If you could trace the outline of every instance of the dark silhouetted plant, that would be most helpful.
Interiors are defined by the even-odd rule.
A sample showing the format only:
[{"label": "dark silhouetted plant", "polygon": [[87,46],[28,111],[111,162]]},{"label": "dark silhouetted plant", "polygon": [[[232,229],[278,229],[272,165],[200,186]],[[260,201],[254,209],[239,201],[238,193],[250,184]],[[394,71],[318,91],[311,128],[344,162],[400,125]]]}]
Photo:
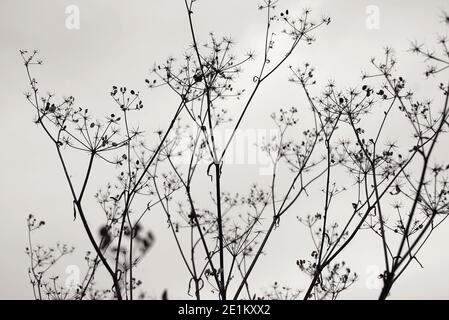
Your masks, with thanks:
[{"label": "dark silhouetted plant", "polygon": [[[330,23],[330,17],[312,20],[310,10],[306,8],[298,18],[287,10],[278,12],[277,1],[265,0],[259,8],[266,16],[261,56],[251,51],[241,58],[234,55],[234,39],[210,34],[205,44],[199,40],[193,19],[196,0],[184,0],[192,43],[179,60],[172,57],[154,66],[145,84],[152,89],[167,87],[179,100],[166,129],[155,132],[156,143],[148,143],[143,131],[131,127],[130,114],[144,108],[139,92],[114,85],[110,93],[116,108],[101,121],[95,120],[86,108],[77,107],[73,96],[59,100],[51,94],[42,94],[30,68],[42,64],[33,52],[21,51],[31,89],[26,95],[36,114],[35,121],[54,145],[73,199],[73,216],[81,221],[94,251],[86,255],[88,271],[74,298],[103,298],[134,299],[134,292],[142,283],[135,278],[133,271],[153,244],[154,236],[142,222],[143,217],[157,207],[165,216],[183,264],[190,276],[186,281],[187,293],[199,300],[206,289],[222,300],[243,298],[252,299],[335,299],[359,278],[339,256],[361,231],[370,230],[380,239],[385,263],[380,299],[385,299],[398,278],[413,261],[419,262],[417,255],[431,234],[447,217],[447,165],[433,164],[433,152],[448,126],[448,84],[440,84],[443,100],[439,109],[435,97],[426,102],[415,98],[404,77],[396,75],[396,62],[392,49],[387,48],[383,60],[371,59],[373,73],[364,74],[361,83],[349,89],[340,89],[331,81],[319,95],[311,94],[316,82],[314,68],[308,63],[297,69],[290,66],[291,76],[289,80],[304,92],[309,108],[284,107],[271,116],[278,134],[259,146],[272,162],[271,179],[269,185],[252,184],[244,194],[223,190],[223,177],[226,173],[225,157],[263,87],[273,88],[270,77],[283,66],[302,43],[312,44],[315,30]],[[276,284],[260,297],[249,284],[250,277],[274,231],[280,226],[284,216],[291,211],[299,212],[298,219],[310,235],[313,247],[310,257],[296,259],[298,268],[312,279],[304,291]],[[83,200],[96,160],[117,167],[117,177],[94,195],[105,216],[97,236],[92,230]],[[42,253],[30,243],[28,253],[31,259],[30,276],[36,298],[42,299],[42,287],[49,296],[62,298],[62,290],[49,288],[49,282],[44,277],[48,260],[56,262],[59,255]],[[442,57],[414,43],[411,50],[432,62],[424,74],[428,76],[443,72],[449,65],[446,38],[441,38]],[[88,164],[80,186],[76,186],[66,160],[68,149],[86,155]],[[385,128],[404,116],[411,134],[391,143]],[[260,63],[249,87],[239,88],[239,78],[245,66],[254,61]],[[302,205],[319,184],[321,210],[312,214],[305,212]],[[93,285],[96,272],[100,266],[105,268],[112,282],[112,290],[99,290]],[[223,126],[231,127],[231,133],[221,146],[216,139]],[[40,226],[31,216],[28,222],[30,233]],[[232,105],[237,111],[237,118],[233,120],[225,106]],[[343,195],[350,200],[345,207],[334,204]],[[307,113],[312,121],[302,121]],[[200,164],[206,164],[206,171],[200,170]],[[210,196],[209,205],[204,199],[205,194]],[[59,256],[70,253],[65,248]],[[198,189],[197,180],[204,184]],[[208,184],[199,179],[206,177]]]}]

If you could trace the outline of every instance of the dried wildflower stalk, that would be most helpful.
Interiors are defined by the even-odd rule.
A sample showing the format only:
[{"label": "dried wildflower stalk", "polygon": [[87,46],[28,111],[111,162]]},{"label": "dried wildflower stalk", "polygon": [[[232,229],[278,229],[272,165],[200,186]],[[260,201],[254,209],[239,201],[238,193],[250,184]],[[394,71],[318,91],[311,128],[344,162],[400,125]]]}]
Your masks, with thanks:
[{"label": "dried wildflower stalk", "polygon": [[[133,276],[133,271],[154,241],[152,233],[143,231],[142,218],[156,206],[166,217],[184,266],[189,273],[188,294],[199,300],[204,289],[209,287],[220,299],[257,298],[249,284],[249,279],[273,232],[280,224],[282,217],[304,201],[314,185],[322,183],[323,203],[320,212],[303,216],[298,219],[307,228],[314,246],[310,259],[298,259],[297,266],[312,279],[303,294],[304,299],[335,299],[359,278],[343,261],[335,261],[361,230],[369,229],[380,238],[385,261],[384,284],[380,298],[386,298],[396,280],[414,260],[419,263],[417,255],[431,234],[447,217],[447,181],[445,176],[448,166],[431,164],[433,152],[448,123],[448,86],[440,84],[444,99],[441,110],[433,110],[432,103],[415,100],[403,77],[394,75],[396,62],[391,49],[387,49],[383,61],[372,60],[374,74],[364,74],[360,88],[340,90],[331,82],[319,96],[313,96],[311,87],[316,84],[313,69],[308,63],[298,69],[290,68],[292,75],[290,81],[300,86],[306,96],[313,121],[299,132],[298,108],[282,109],[271,116],[279,135],[260,146],[272,161],[271,183],[266,187],[252,184],[247,195],[223,191],[222,180],[225,170],[224,159],[255,98],[268,80],[303,43],[314,42],[313,31],[331,22],[327,16],[314,23],[308,9],[295,19],[287,10],[277,13],[277,1],[267,0],[258,8],[266,13],[261,64],[249,90],[235,88],[242,67],[257,57],[252,51],[240,60],[233,55],[234,40],[226,37],[221,38],[211,34],[205,45],[198,41],[193,18],[196,0],[184,0],[192,42],[179,63],[174,57],[154,66],[151,76],[145,81],[149,88],[166,87],[180,99],[167,129],[156,132],[157,142],[152,146],[143,140],[143,131],[130,128],[129,115],[143,108],[139,92],[122,87],[113,86],[110,94],[118,109],[101,122],[93,120],[87,109],[75,107],[73,96],[56,103],[52,94],[40,95],[36,79],[31,75],[31,66],[43,63],[36,58],[37,52],[21,51],[32,92],[26,95],[36,114],[35,120],[54,144],[73,198],[74,218],[79,216],[96,255],[87,254],[88,270],[75,298],[95,298],[112,296],[118,299],[134,299],[134,290],[142,283]],[[101,161],[118,167],[117,180],[95,195],[105,215],[105,222],[99,232],[100,240],[95,239],[86,215],[83,198],[90,179],[94,161]],[[402,144],[383,142],[385,129],[398,111],[405,116],[413,137]],[[81,187],[76,189],[63,153],[66,148],[88,154],[88,166]],[[427,76],[446,71],[449,57],[445,38],[441,38],[443,57],[424,51],[420,45],[413,45],[412,51],[439,65],[428,67]],[[206,175],[210,178],[212,208],[200,204],[194,182],[200,177],[199,164],[208,163]],[[112,281],[113,291],[103,291],[93,288],[94,278],[100,264],[105,267]],[[274,285],[272,293],[266,293],[265,298],[297,299],[302,291]],[[31,262],[30,275],[37,298],[41,299],[42,275]],[[344,216],[336,215],[335,201],[344,194],[352,200]],[[221,149],[216,140],[217,132],[226,123],[234,129]],[[383,111],[375,130],[364,129],[364,123],[377,110]],[[235,104],[239,114],[235,120],[230,118],[226,109],[220,106],[223,100]],[[278,34],[284,34],[289,42],[280,54],[276,49]],[[347,185],[336,181],[340,170],[345,170],[352,182]],[[176,162],[182,157],[189,160],[185,167]],[[30,244],[31,261],[37,255]],[[279,179],[282,171],[289,173],[285,179]],[[136,199],[144,199],[144,206]]]}]

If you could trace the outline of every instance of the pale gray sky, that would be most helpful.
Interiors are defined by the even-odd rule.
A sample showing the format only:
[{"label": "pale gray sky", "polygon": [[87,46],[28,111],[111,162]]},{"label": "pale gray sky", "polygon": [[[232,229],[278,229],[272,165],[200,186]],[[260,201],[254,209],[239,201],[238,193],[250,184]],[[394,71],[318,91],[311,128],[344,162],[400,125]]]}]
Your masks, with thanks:
[{"label": "pale gray sky", "polygon": [[[58,0],[1,0],[0,5],[0,86],[3,100],[1,108],[0,125],[2,144],[0,191],[0,249],[2,253],[0,268],[0,298],[33,298],[27,275],[28,260],[24,250],[26,243],[26,218],[29,212],[47,220],[48,226],[40,234],[39,241],[46,244],[62,241],[77,247],[77,254],[60,262],[60,271],[73,264],[84,268],[82,253],[91,249],[79,221],[73,222],[71,199],[52,145],[32,122],[33,114],[23,95],[27,88],[26,76],[18,49],[39,49],[45,65],[35,70],[41,87],[61,95],[74,95],[79,103],[100,116],[114,106],[108,92],[113,84],[140,89],[146,107],[136,121],[149,130],[165,127],[174,107],[173,98],[166,90],[147,91],[143,82],[154,62],[162,61],[168,56],[180,56],[190,41],[183,0],[122,1],[114,0]],[[361,70],[367,70],[371,56],[381,56],[384,45],[395,47],[400,63],[400,69],[423,95],[427,93],[421,59],[406,52],[410,40],[416,39],[434,46],[437,34],[444,29],[441,23],[440,10],[449,10],[446,0],[419,1],[343,0],[314,1],[280,0],[279,7],[296,11],[309,6],[319,18],[322,12],[331,16],[332,23],[316,32],[317,42],[310,46],[302,46],[288,63],[294,66],[309,60],[315,67],[322,86],[330,77],[343,87],[359,83]],[[237,54],[253,49],[260,54],[262,50],[264,17],[257,9],[259,1],[217,0],[200,0],[194,15],[199,37],[204,38],[210,30],[219,35],[232,35],[237,43]],[[252,286],[264,290],[275,281],[304,289],[308,283],[295,264],[296,259],[309,254],[310,241],[303,226],[295,220],[302,212],[293,210],[273,236],[262,259],[252,275]],[[185,298],[188,279],[161,211],[156,210],[146,222],[156,237],[156,243],[137,272],[149,294],[157,297],[166,287],[173,298]],[[449,278],[445,275],[449,268],[449,255],[446,244],[449,226],[444,226],[436,232],[421,256],[424,270],[413,265],[393,289],[392,298],[449,298]],[[265,91],[256,99],[242,127],[248,129],[271,129],[269,114],[284,106],[305,106],[306,102],[298,88],[287,82],[288,70],[284,67],[266,85]],[[366,288],[371,266],[382,266],[381,248],[377,239],[368,233],[360,235],[356,245],[347,249],[344,256],[361,278],[343,297],[361,299],[377,297],[379,291]],[[253,165],[230,165],[224,183],[224,189],[234,190],[236,178],[245,191],[252,181],[267,183],[266,177],[258,176],[258,167]],[[71,4],[80,8],[80,30],[70,30],[65,27],[66,9]],[[366,27],[366,7],[376,5],[380,11],[379,29],[371,30]],[[107,170],[98,168],[99,172],[88,191],[90,196],[107,182]],[[79,157],[72,162],[72,174],[76,176],[86,159]],[[90,221],[101,221],[100,211],[89,216]],[[392,128],[391,133],[396,134],[399,128]],[[253,75],[249,66],[247,78]],[[447,161],[447,154],[441,153],[441,157]],[[92,209],[97,204],[90,198]]]}]

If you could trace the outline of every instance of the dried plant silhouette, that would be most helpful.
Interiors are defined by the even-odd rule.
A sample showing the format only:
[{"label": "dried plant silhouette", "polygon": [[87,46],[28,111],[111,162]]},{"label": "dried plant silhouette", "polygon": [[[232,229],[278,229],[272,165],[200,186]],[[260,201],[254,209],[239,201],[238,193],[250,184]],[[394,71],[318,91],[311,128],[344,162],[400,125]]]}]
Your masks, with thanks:
[{"label": "dried plant silhouette", "polygon": [[[388,47],[381,59],[371,59],[371,66],[353,88],[346,89],[331,81],[316,94],[315,69],[308,62],[298,68],[288,65],[289,58],[304,45],[312,44],[318,31],[322,33],[331,21],[329,17],[316,18],[307,8],[297,17],[287,10],[279,11],[277,1],[265,0],[259,8],[264,14],[265,25],[262,50],[250,51],[243,57],[235,56],[234,39],[211,34],[205,44],[198,40],[193,17],[198,5],[196,0],[184,0],[192,43],[179,58],[170,58],[154,66],[145,84],[152,90],[165,90],[178,98],[177,106],[167,106],[173,113],[166,129],[147,136],[130,118],[144,107],[139,91],[113,85],[110,94],[115,108],[100,121],[85,108],[78,107],[73,96],[60,99],[51,94],[43,94],[33,72],[36,65],[41,65],[37,51],[21,51],[30,87],[26,97],[36,113],[34,121],[53,145],[72,198],[74,220],[81,221],[93,251],[86,254],[87,270],[81,284],[70,290],[48,274],[49,269],[74,249],[61,244],[51,249],[35,245],[31,236],[45,225],[30,214],[28,219],[29,245],[26,251],[30,258],[29,275],[36,299],[134,299],[143,297],[135,292],[141,283],[133,273],[155,241],[151,226],[143,225],[142,220],[150,211],[164,215],[183,264],[189,275],[185,282],[188,295],[201,300],[209,291],[218,299],[335,299],[359,278],[350,267],[351,261],[343,261],[340,254],[364,232],[375,232],[385,263],[379,300],[387,298],[397,280],[412,263],[421,264],[419,254],[433,232],[448,216],[448,164],[437,164],[434,154],[447,130],[449,113],[448,104],[449,83],[437,84],[442,95],[420,99],[404,77],[397,74],[394,50]],[[271,76],[282,68],[290,68],[290,80],[306,97],[305,106],[284,108],[270,116],[279,134],[259,146],[272,162],[271,184],[250,184],[247,194],[233,193],[223,189],[222,180],[226,172],[225,158],[246,117],[254,117],[253,108],[255,97],[265,90],[272,90]],[[310,277],[310,282],[297,289],[275,283],[265,294],[259,295],[251,282],[251,274],[258,264],[273,233],[281,226],[284,215],[298,215],[299,231],[310,235],[314,250],[305,257],[292,253],[299,270]],[[86,190],[91,183],[92,171],[96,162],[115,167],[118,173],[94,196],[104,214],[104,222],[99,230],[88,221],[92,210],[85,205]],[[442,48],[440,55],[415,42],[410,50],[431,63],[424,71],[427,76],[442,75],[449,67],[449,53],[446,37],[438,40]],[[68,159],[74,153],[84,154],[87,160],[84,176],[73,178]],[[319,212],[309,215],[301,209],[311,193],[317,191],[322,202]],[[240,88],[239,76],[249,63],[258,69],[249,86]],[[233,129],[223,146],[216,142],[217,133],[225,125]],[[103,288],[94,278],[103,268],[111,284]],[[388,135],[399,122],[404,133],[402,140]],[[205,176],[210,184],[200,187],[193,182]],[[239,113],[232,120],[223,101]],[[334,204],[340,198],[353,199],[343,206]],[[209,193],[211,201],[207,202],[200,196]],[[208,164],[206,172],[199,168],[202,163]],[[445,13],[444,20],[447,27],[449,18]],[[300,243],[297,251],[305,250]]]}]

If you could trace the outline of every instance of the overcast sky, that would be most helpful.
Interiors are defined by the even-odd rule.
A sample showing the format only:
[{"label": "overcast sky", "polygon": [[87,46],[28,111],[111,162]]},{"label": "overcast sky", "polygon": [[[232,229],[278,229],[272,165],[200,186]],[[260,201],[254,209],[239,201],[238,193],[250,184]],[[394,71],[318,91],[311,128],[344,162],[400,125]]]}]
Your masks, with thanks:
[{"label": "overcast sky", "polygon": [[[77,265],[84,269],[82,258],[84,250],[91,250],[79,220],[73,222],[72,202],[52,145],[32,120],[34,115],[23,94],[28,84],[18,49],[38,49],[45,63],[36,72],[42,88],[62,95],[74,95],[78,103],[101,116],[114,106],[108,93],[112,85],[124,85],[140,90],[146,107],[137,121],[150,131],[165,127],[174,107],[169,92],[162,90],[146,90],[144,81],[154,63],[170,56],[180,57],[190,41],[183,0],[120,1],[116,0],[77,1],[55,0],[1,0],[0,5],[0,91],[2,100],[0,122],[2,145],[0,191],[0,252],[0,298],[33,298],[27,275],[28,261],[24,251],[27,244],[26,218],[30,212],[48,221],[48,226],[39,235],[39,242],[47,244],[62,241],[77,247],[77,254],[62,261],[60,267],[63,273],[66,266]],[[370,57],[382,55],[382,48],[387,45],[394,47],[399,58],[401,71],[408,76],[412,86],[424,94],[426,89],[422,60],[406,52],[410,41],[415,39],[433,45],[439,32],[444,30],[441,20],[441,10],[449,10],[447,0],[417,1],[341,0],[313,1],[279,0],[279,8],[297,12],[308,6],[319,17],[324,13],[331,16],[333,22],[316,33],[317,42],[310,46],[303,46],[287,63],[298,66],[308,60],[315,66],[322,86],[330,77],[343,87],[358,84],[362,70],[367,70]],[[236,41],[238,54],[252,49],[260,54],[262,50],[264,17],[257,8],[259,1],[219,0],[199,0],[193,17],[201,40],[211,31],[218,35],[231,35]],[[252,277],[253,287],[263,290],[275,281],[304,289],[307,283],[295,264],[296,259],[309,253],[300,243],[310,241],[302,225],[296,222],[297,211],[283,220],[281,231],[276,231]],[[147,223],[156,236],[156,244],[140,267],[139,274],[149,295],[158,296],[166,287],[172,298],[186,298],[187,275],[181,264],[162,212],[155,211]],[[449,298],[449,279],[446,275],[449,268],[449,255],[447,244],[448,225],[436,232],[421,256],[424,270],[413,265],[393,289],[392,298]],[[264,93],[255,100],[254,107],[243,124],[244,129],[272,129],[269,114],[282,107],[307,104],[298,89],[287,82],[288,73],[285,67],[267,82]],[[361,299],[377,297],[379,291],[366,287],[373,269],[383,265],[379,243],[370,235],[362,235],[357,245],[349,249],[345,257],[361,278],[343,297]],[[246,188],[253,181],[265,181],[256,165],[231,164],[223,187],[233,190],[237,177]],[[66,27],[66,7],[76,5],[80,11],[80,28],[72,31]],[[107,171],[100,169],[88,191],[91,195],[107,182]],[[367,28],[368,5],[379,9],[379,28]],[[83,156],[73,162],[73,175],[82,168]],[[100,221],[98,217],[91,216],[92,221]],[[253,75],[249,66],[248,77]]]}]

